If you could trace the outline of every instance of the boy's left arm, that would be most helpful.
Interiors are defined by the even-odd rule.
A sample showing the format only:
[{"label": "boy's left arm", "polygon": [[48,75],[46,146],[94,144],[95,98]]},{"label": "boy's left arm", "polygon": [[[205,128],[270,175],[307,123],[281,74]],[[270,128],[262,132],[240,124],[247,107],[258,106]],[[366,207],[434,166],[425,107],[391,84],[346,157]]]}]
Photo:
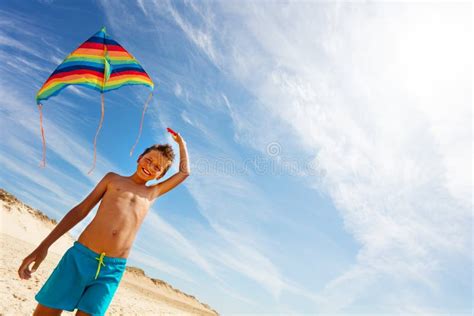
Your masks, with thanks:
[{"label": "boy's left arm", "polygon": [[186,143],[179,133],[172,136],[175,141],[179,144],[180,160],[179,167],[179,171],[172,176],[166,180],[155,185],[155,198],[162,195],[171,190],[177,186],[185,180],[190,174],[190,170],[187,150]]}]

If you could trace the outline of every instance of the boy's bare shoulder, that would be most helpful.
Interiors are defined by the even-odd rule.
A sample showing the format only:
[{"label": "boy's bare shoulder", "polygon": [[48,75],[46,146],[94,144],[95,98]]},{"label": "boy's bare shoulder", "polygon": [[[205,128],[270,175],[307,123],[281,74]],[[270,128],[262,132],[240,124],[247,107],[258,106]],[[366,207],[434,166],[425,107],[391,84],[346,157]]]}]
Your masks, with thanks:
[{"label": "boy's bare shoulder", "polygon": [[114,183],[118,181],[122,181],[127,177],[125,177],[114,172],[110,172],[106,173],[101,181],[101,182],[105,182],[103,183],[108,186],[109,184]]},{"label": "boy's bare shoulder", "polygon": [[101,182],[107,183],[121,176],[113,172],[107,172],[103,177],[100,182]]},{"label": "boy's bare shoulder", "polygon": [[114,172],[108,172],[104,177],[105,181],[108,183],[127,182],[128,177],[124,176]]},{"label": "boy's bare shoulder", "polygon": [[107,173],[106,173],[104,177],[106,177],[110,179],[120,177],[118,178],[122,178],[124,177],[114,172],[109,172]]}]

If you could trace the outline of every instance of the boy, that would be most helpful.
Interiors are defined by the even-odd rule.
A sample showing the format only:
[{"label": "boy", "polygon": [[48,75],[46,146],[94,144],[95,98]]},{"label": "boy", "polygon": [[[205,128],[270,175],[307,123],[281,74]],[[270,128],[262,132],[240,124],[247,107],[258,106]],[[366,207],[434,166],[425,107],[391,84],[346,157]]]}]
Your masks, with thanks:
[{"label": "boy", "polygon": [[[54,229],[33,252],[24,259],[18,271],[20,279],[29,279],[47,255],[48,249],[55,241],[86,217],[95,205],[102,200],[94,218],[81,234],[72,247],[67,250],[49,278],[35,297],[38,302],[34,315],[60,315],[63,310],[72,311],[77,308],[77,315],[103,315],[107,309],[120,282],[125,269],[126,262],[136,234],[149,208],[156,198],[171,190],[185,180],[190,174],[186,144],[179,133],[172,133],[173,139],[179,144],[180,158],[179,171],[168,179],[151,186],[145,186],[148,181],[161,178],[171,166],[175,155],[170,145],[155,145],[148,148],[139,156],[135,173],[130,176],[121,176],[111,172],[106,174],[89,195],[79,204],[69,211]],[[31,271],[28,266],[35,261]]]}]

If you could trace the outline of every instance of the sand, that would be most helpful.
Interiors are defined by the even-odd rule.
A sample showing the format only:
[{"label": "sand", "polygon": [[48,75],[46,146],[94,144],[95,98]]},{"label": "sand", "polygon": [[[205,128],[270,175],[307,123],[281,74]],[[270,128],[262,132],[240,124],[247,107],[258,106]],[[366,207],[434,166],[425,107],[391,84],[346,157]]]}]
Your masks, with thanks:
[{"label": "sand", "polygon": [[[50,247],[47,257],[28,281],[20,279],[17,272],[22,261],[49,233],[57,223],[38,211],[26,205],[4,190],[0,188],[0,212],[1,216],[0,247],[1,251],[0,272],[0,315],[31,315],[37,304],[34,297],[51,273],[66,250],[73,245],[74,239],[69,234],[65,234]],[[149,278],[140,268],[127,266],[127,269],[106,315],[219,315],[216,311],[193,296],[182,292],[161,280]],[[73,315],[76,313],[64,311],[61,315]]]}]

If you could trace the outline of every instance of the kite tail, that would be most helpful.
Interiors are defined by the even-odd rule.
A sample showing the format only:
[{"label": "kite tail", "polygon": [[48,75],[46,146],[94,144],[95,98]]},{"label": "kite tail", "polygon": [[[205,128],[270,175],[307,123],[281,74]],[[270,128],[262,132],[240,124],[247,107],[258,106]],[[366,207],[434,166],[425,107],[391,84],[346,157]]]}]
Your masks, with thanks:
[{"label": "kite tail", "polygon": [[146,110],[148,106],[148,104],[152,97],[153,93],[151,91],[144,105],[144,107],[142,113],[141,121],[137,138],[134,145],[133,145],[131,150],[130,152],[130,156],[132,156],[134,150],[136,145],[138,144],[139,139],[141,135],[144,118]]},{"label": "kite tail", "polygon": [[101,96],[101,116],[99,126],[98,126],[94,140],[94,147],[93,164],[92,168],[88,171],[88,175],[89,174],[94,170],[96,162],[96,144],[98,135],[103,123],[105,107],[104,104],[104,94],[102,91]]},{"label": "kite tail", "polygon": [[46,145],[44,132],[43,125],[42,105],[41,103],[40,103],[39,102],[38,106],[40,117],[40,127],[42,138],[42,163],[41,161],[40,167],[44,168],[46,165]]}]

